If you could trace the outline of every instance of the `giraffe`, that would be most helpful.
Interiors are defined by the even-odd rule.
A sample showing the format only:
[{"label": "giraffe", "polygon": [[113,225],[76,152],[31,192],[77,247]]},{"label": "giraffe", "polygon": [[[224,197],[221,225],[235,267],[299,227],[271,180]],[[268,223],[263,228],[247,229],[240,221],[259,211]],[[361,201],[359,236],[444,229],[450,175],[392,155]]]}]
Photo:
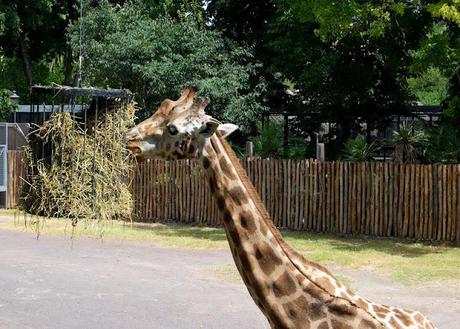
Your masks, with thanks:
[{"label": "giraffe", "polygon": [[252,298],[268,320],[272,328],[338,329],[369,328],[409,328],[430,329],[435,327],[425,316],[418,312],[382,305],[368,301],[344,286],[324,267],[306,259],[287,244],[279,231],[274,225],[261,200],[225,138],[239,127],[232,124],[221,124],[203,111],[209,100],[202,98],[193,99],[197,90],[187,87],[177,101],[165,100],[153,115],[127,132],[127,148],[139,158],[188,159],[199,159],[206,173],[210,188],[222,214],[224,227],[232,254],[237,268]]}]

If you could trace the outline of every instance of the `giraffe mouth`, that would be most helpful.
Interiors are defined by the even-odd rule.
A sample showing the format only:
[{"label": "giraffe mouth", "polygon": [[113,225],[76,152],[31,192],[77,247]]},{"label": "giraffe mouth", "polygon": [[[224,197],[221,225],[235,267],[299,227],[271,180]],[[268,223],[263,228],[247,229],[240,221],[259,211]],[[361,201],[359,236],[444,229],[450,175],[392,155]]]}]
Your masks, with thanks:
[{"label": "giraffe mouth", "polygon": [[141,155],[142,153],[142,149],[140,147],[131,145],[129,145],[126,147],[129,153],[137,157]]}]

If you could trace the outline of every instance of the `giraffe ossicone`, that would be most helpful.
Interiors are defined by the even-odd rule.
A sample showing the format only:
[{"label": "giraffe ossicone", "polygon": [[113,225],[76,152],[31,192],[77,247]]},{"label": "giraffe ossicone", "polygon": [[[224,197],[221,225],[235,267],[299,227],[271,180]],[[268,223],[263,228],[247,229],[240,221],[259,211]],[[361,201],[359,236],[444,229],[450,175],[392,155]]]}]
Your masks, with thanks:
[{"label": "giraffe ossicone", "polygon": [[232,254],[239,272],[252,298],[267,318],[272,328],[330,329],[377,328],[431,329],[435,326],[421,313],[377,304],[366,300],[345,287],[326,269],[318,264],[307,260],[286,243],[272,221],[261,200],[230,146],[224,138],[237,129],[235,124],[223,124],[206,114],[204,110],[209,101],[204,98],[195,98],[196,89],[187,87],[177,101],[165,100],[151,116],[128,131],[126,137],[128,149],[139,158],[186,159],[199,159],[206,173],[211,191],[222,214],[224,226]]}]

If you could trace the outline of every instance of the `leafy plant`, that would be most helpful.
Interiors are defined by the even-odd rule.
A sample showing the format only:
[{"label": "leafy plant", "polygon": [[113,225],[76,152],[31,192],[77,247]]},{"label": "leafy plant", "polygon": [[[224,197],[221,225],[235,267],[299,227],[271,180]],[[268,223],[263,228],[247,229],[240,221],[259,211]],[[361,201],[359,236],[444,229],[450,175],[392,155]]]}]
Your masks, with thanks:
[{"label": "leafy plant", "polygon": [[380,148],[375,142],[367,143],[364,136],[359,135],[354,138],[349,139],[345,144],[345,154],[344,159],[350,161],[365,161],[372,160],[375,155]]},{"label": "leafy plant", "polygon": [[441,124],[439,127],[433,128],[428,131],[428,136],[429,140],[426,152],[426,157],[429,162],[437,163],[460,163],[460,130],[452,124]]},{"label": "leafy plant", "polygon": [[17,110],[17,105],[12,103],[10,97],[12,93],[12,92],[6,89],[0,89],[0,121],[4,121],[8,119],[9,114]]},{"label": "leafy plant", "polygon": [[253,139],[254,146],[254,150],[257,155],[266,158],[276,158],[281,156],[282,150],[282,145],[283,135],[282,128],[279,124],[272,122],[268,122],[263,128],[259,125],[258,127],[259,135]]},{"label": "leafy plant", "polygon": [[405,163],[410,163],[417,162],[423,155],[428,142],[427,136],[423,130],[416,129],[413,124],[408,123],[404,122],[399,128],[399,130],[395,131],[392,137],[392,141],[395,147],[393,158],[394,162]]},{"label": "leafy plant", "polygon": [[421,73],[420,76],[408,79],[408,83],[411,90],[416,96],[418,101],[419,101],[423,104],[430,105],[435,105],[440,104],[447,97],[448,93],[448,78],[443,75],[439,68],[433,67],[429,67],[426,71]]},{"label": "leafy plant", "polygon": [[301,137],[293,137],[289,138],[289,147],[288,147],[286,156],[290,159],[305,159],[309,153],[312,157],[315,152],[313,151],[315,150],[311,150],[310,144],[306,144],[305,138]]}]

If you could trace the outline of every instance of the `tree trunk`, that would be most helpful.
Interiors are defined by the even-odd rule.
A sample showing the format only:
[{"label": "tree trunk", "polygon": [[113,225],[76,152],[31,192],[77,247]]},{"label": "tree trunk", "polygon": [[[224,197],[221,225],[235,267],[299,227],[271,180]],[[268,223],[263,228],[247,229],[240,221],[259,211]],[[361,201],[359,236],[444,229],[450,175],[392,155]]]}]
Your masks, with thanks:
[{"label": "tree trunk", "polygon": [[27,81],[29,88],[32,86],[33,81],[31,65],[27,49],[25,45],[25,39],[24,34],[25,33],[21,32],[18,37],[18,44],[20,52],[22,64],[23,64],[23,68]]},{"label": "tree trunk", "polygon": [[[66,43],[66,51],[64,63],[64,84],[70,86],[77,86],[77,82],[78,78],[76,74],[73,76],[73,63],[74,59],[72,47],[71,47],[70,43]],[[68,26],[73,23],[76,23],[79,17],[78,7],[74,6],[75,1],[69,0],[67,2],[67,10],[68,14],[67,25]]]},{"label": "tree trunk", "polygon": [[70,46],[67,46],[67,48],[64,63],[64,85],[65,85],[69,86],[73,84],[72,67],[73,61],[73,57],[72,50]]}]

